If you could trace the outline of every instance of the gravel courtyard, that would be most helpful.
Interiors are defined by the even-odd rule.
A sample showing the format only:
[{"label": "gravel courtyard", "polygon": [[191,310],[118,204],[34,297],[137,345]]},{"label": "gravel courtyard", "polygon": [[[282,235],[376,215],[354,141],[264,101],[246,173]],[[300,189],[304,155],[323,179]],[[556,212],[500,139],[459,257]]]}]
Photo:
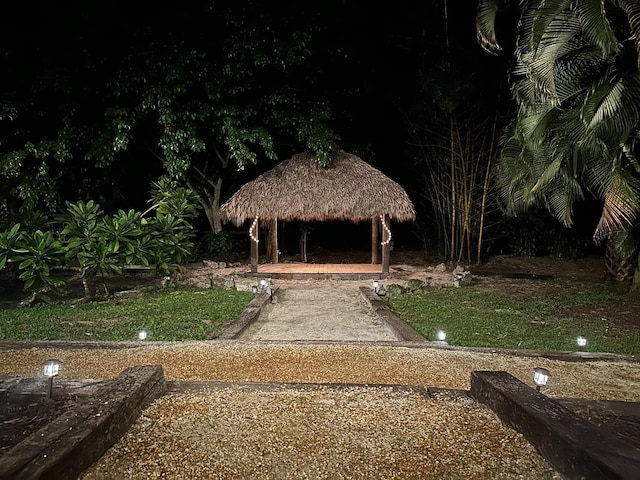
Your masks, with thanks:
[{"label": "gravel courtyard", "polygon": [[[469,390],[472,370],[506,370],[530,386],[533,367],[546,367],[553,375],[544,393],[550,396],[631,401],[640,402],[640,363],[621,360],[575,362],[456,349],[444,349],[416,345],[216,341],[133,345],[128,348],[33,348],[0,350],[0,372],[34,377],[47,357],[62,359],[64,378],[110,379],[130,365],[161,365],[174,390],[148,407],[129,432],[86,473],[85,478],[253,478],[270,479],[293,478],[478,478],[560,478],[521,435],[504,426],[490,410],[465,398],[425,398],[417,387]],[[195,388],[178,388],[186,382],[207,382]]]}]

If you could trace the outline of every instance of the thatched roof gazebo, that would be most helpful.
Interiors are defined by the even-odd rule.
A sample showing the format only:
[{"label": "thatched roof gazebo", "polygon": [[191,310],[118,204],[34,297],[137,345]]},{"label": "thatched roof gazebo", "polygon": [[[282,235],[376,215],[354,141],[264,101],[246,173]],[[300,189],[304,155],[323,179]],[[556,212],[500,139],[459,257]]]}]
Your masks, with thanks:
[{"label": "thatched roof gazebo", "polygon": [[[333,156],[329,168],[318,167],[311,153],[297,154],[240,188],[221,208],[222,218],[239,226],[248,220],[252,221],[249,233],[252,240],[252,273],[258,273],[258,234],[259,222],[270,222],[272,230],[272,263],[278,263],[277,232],[277,221],[317,221],[344,220],[357,223],[364,220],[372,222],[372,264],[379,264],[378,245],[382,247],[382,273],[388,273],[389,245],[391,234],[389,227],[390,219],[397,221],[415,220],[415,209],[405,190],[397,183],[389,178],[357,156],[341,151]],[[383,237],[379,241],[380,231]]]}]

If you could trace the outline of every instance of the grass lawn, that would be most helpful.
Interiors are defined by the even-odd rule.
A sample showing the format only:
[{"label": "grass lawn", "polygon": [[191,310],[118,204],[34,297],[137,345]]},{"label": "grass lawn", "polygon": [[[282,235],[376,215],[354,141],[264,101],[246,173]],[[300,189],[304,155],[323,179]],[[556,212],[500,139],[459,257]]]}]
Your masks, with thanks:
[{"label": "grass lawn", "polygon": [[[557,312],[572,305],[598,305],[622,300],[625,294],[623,290],[599,285],[574,288],[568,285],[540,298],[524,298],[480,291],[472,285],[464,288],[430,289],[422,293],[410,293],[387,298],[391,310],[429,340],[436,340],[437,330],[445,330],[449,345],[473,347],[603,352],[626,354],[640,354],[640,329],[621,326],[601,316],[564,315]],[[0,310],[0,340],[75,340],[116,341],[137,340],[138,330],[147,330],[149,341],[207,340],[241,313],[253,297],[253,293],[218,289],[203,290],[186,288],[179,288],[149,293],[140,298],[70,305],[44,305],[15,309]],[[582,348],[575,343],[579,334],[588,340]]]},{"label": "grass lawn", "polygon": [[[433,289],[420,293],[410,293],[388,298],[388,304],[394,313],[409,324],[428,340],[436,340],[437,330],[445,330],[448,344],[456,346],[573,351],[606,352],[624,354],[640,354],[640,330],[617,325],[606,318],[590,316],[565,316],[557,313],[560,308],[572,305],[592,305],[618,301],[626,295],[621,289],[596,285],[575,289],[568,285],[555,294],[536,299],[514,298],[496,293],[480,292],[473,287]],[[586,346],[580,347],[575,343],[578,336],[584,336],[587,340]]]},{"label": "grass lawn", "polygon": [[0,340],[88,340],[111,341],[138,340],[138,330],[146,330],[148,334],[147,341],[210,340],[215,333],[239,315],[253,298],[253,293],[216,289],[205,290],[189,289],[176,289],[148,294],[141,298],[70,305],[45,305],[16,309],[0,310]]}]

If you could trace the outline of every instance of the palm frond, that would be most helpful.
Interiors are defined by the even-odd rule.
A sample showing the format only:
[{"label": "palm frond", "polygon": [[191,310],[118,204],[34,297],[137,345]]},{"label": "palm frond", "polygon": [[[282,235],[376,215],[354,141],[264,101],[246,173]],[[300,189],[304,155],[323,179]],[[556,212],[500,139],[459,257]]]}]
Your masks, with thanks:
[{"label": "palm frond", "polygon": [[576,18],[565,12],[558,14],[548,25],[547,29],[532,50],[534,54],[527,66],[527,75],[541,92],[550,96],[550,101],[558,103],[555,78],[557,63],[569,51],[573,39],[581,33],[580,25]]},{"label": "palm frond", "polygon": [[584,122],[589,130],[596,131],[601,135],[608,137],[616,136],[617,143],[624,142],[633,129],[640,123],[640,74],[630,75],[621,75],[616,68],[612,67],[608,73],[589,93],[585,99],[581,114]]},{"label": "palm frond", "polygon": [[569,9],[571,2],[570,0],[551,0],[543,2],[527,1],[523,7],[519,27],[520,36],[518,46],[525,51],[535,51],[542,38],[548,30],[550,25],[556,17],[562,12]]},{"label": "palm frond", "polygon": [[603,0],[582,0],[578,2],[572,2],[572,7],[574,11],[579,18],[584,38],[590,43],[598,48],[604,58],[616,54],[621,50],[621,46],[613,30],[606,14]]},{"label": "palm frond", "polygon": [[549,129],[556,121],[561,112],[557,107],[542,104],[530,109],[526,113],[519,116],[517,127],[528,147],[534,149],[540,147],[545,138],[548,133]]},{"label": "palm frond", "polygon": [[498,44],[495,27],[498,13],[509,3],[504,0],[480,0],[478,6],[476,17],[476,36],[478,41],[482,48],[493,54],[502,50],[502,47]]},{"label": "palm frond", "polygon": [[573,178],[565,177],[561,177],[548,188],[544,196],[544,200],[548,211],[559,221],[566,227],[570,227],[573,223],[573,206],[576,200],[580,200],[584,198],[582,189],[578,182]]},{"label": "palm frond", "polygon": [[624,257],[630,257],[637,253],[637,245],[640,244],[640,224],[636,223],[633,227],[620,231],[614,232],[608,237],[608,241],[617,253]]},{"label": "palm frond", "polygon": [[[640,210],[640,179],[624,166],[624,153],[620,147],[609,166],[608,172],[601,171],[598,177],[593,176],[600,182],[598,193],[604,202],[603,210],[593,238],[598,242],[608,237],[614,232],[627,229],[634,223]],[[598,175],[597,170],[593,175]]]},{"label": "palm frond", "polygon": [[560,156],[556,156],[550,164],[546,164],[546,167],[542,173],[539,177],[535,184],[531,189],[531,193],[535,194],[544,190],[550,183],[556,179],[560,173],[563,162],[563,158]]}]

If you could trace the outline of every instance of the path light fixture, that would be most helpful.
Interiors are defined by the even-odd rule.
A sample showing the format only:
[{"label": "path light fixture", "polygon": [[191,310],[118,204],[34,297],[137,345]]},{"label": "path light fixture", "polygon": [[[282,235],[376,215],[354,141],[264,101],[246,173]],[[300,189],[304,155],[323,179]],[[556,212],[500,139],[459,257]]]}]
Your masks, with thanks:
[{"label": "path light fixture", "polygon": [[437,333],[437,337],[438,341],[445,342],[446,340],[446,332],[443,330],[438,330]]},{"label": "path light fixture", "polygon": [[252,285],[252,292],[255,294],[259,293],[258,292],[258,287],[254,285],[253,287]]},{"label": "path light fixture", "polygon": [[266,293],[270,295],[271,297],[272,293],[272,286],[269,280],[267,279],[261,279],[259,285],[258,292],[261,293]]},{"label": "path light fixture", "polygon": [[586,338],[582,336],[578,336],[576,339],[576,342],[579,347],[583,347],[586,346],[587,342],[587,340]]},{"label": "path light fixture", "polygon": [[43,369],[44,376],[49,377],[49,398],[52,398],[53,394],[53,377],[57,376],[59,372],[61,361],[56,359],[50,359],[45,362]]},{"label": "path light fixture", "polygon": [[533,379],[536,386],[536,390],[539,391],[541,387],[546,385],[549,378],[549,373],[547,369],[539,367],[534,368],[534,375]]},{"label": "path light fixture", "polygon": [[138,333],[138,338],[141,342],[142,341],[146,340],[147,336],[147,334],[146,330],[140,330]]},{"label": "path light fixture", "polygon": [[378,292],[380,285],[378,281],[376,280],[377,281],[373,281],[372,286],[372,290],[376,293]]},{"label": "path light fixture", "polygon": [[455,274],[454,286],[458,288],[461,287],[461,282],[464,276],[462,273],[459,273]]}]

